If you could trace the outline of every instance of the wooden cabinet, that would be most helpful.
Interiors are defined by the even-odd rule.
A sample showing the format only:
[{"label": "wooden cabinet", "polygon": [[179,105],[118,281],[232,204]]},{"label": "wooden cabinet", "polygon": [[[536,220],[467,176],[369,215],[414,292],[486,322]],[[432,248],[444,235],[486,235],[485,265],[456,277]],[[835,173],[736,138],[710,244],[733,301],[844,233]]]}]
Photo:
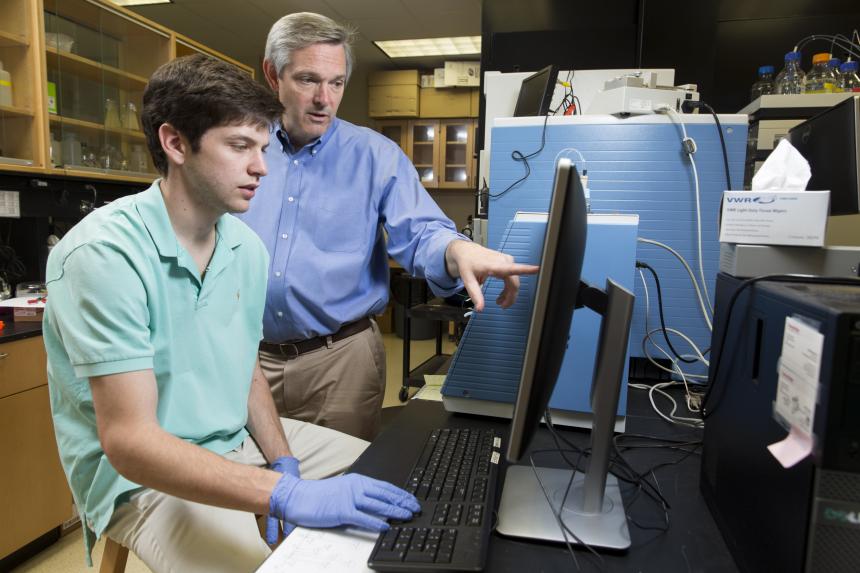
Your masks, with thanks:
[{"label": "wooden cabinet", "polygon": [[25,172],[38,171],[46,168],[46,150],[43,134],[45,117],[40,77],[41,63],[41,15],[34,0],[1,0],[0,5],[0,60],[2,67],[0,74],[0,169],[13,169]]},{"label": "wooden cabinet", "polygon": [[46,374],[46,358],[41,336],[0,344],[0,448],[4,453],[3,469],[0,473],[0,520],[4,525],[0,530],[0,559],[58,526],[72,515],[72,498],[59,460],[51,415]]},{"label": "wooden cabinet", "polygon": [[475,121],[470,119],[430,120],[386,120],[377,122],[378,131],[393,140],[401,147],[412,162],[423,185],[427,188],[435,189],[474,188],[475,181],[474,139],[476,132]]},{"label": "wooden cabinet", "polygon": [[150,180],[155,177],[156,172],[150,160],[140,122],[143,92],[149,77],[159,66],[170,60],[171,38],[169,32],[136,20],[114,9],[84,0],[44,0],[45,56],[48,93],[53,95],[49,112],[49,142],[52,170],[69,175],[88,175],[92,173]]},{"label": "wooden cabinet", "polygon": [[[127,182],[149,183],[156,177],[140,123],[143,92],[149,77],[160,65],[175,57],[199,52],[218,57],[254,76],[252,69],[141,16],[104,0],[1,0],[0,5],[0,60],[10,79],[0,72],[0,171],[34,172]],[[12,101],[6,101],[3,90],[5,83],[12,83]]]}]

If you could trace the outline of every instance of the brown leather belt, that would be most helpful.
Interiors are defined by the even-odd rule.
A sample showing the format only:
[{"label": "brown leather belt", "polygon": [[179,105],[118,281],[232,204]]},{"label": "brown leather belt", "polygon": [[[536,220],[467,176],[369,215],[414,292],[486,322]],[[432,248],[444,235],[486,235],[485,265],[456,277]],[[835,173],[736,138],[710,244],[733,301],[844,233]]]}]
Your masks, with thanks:
[{"label": "brown leather belt", "polygon": [[293,359],[303,354],[320,348],[326,346],[331,343],[347,338],[365,330],[371,326],[371,320],[366,317],[344,325],[338,331],[328,336],[320,336],[304,340],[290,342],[276,343],[264,341],[260,341],[260,349],[266,352],[282,355],[288,359]]}]

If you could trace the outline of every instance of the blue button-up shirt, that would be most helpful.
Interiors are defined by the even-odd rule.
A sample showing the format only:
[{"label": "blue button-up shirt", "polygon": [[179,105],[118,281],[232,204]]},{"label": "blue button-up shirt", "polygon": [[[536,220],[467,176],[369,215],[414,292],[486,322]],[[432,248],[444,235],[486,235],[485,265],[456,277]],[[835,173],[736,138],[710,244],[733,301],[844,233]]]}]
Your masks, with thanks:
[{"label": "blue button-up shirt", "polygon": [[344,324],[384,310],[389,295],[389,254],[414,276],[426,278],[435,294],[448,297],[462,286],[448,275],[443,255],[451,239],[463,238],[422,186],[411,162],[394,142],[372,130],[335,118],[325,135],[295,151],[281,126],[273,128],[265,158],[269,174],[263,178],[248,211],[240,216],[262,238],[271,256],[264,324],[264,339],[278,342],[334,333]]}]

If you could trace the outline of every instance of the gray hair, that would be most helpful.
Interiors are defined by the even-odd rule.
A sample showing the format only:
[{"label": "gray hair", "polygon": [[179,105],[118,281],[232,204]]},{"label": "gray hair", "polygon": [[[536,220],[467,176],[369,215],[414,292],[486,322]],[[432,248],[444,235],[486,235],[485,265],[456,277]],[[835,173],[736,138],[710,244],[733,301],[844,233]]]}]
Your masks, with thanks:
[{"label": "gray hair", "polygon": [[346,80],[350,77],[353,65],[352,43],[355,35],[354,29],[346,25],[338,23],[327,17],[319,14],[308,12],[301,12],[287,15],[279,19],[271,28],[267,38],[265,53],[265,59],[272,63],[279,78],[286,66],[290,64],[291,56],[294,51],[302,49],[318,43],[323,43],[343,46],[346,58]]}]

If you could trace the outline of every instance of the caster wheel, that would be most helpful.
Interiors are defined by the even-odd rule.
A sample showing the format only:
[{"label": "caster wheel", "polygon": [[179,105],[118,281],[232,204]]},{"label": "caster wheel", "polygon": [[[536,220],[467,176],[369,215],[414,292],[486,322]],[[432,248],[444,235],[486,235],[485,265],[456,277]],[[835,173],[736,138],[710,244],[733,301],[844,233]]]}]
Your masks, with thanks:
[{"label": "caster wheel", "polygon": [[399,398],[401,402],[405,402],[407,401],[409,397],[408,392],[408,388],[406,387],[402,387],[399,393]]}]

